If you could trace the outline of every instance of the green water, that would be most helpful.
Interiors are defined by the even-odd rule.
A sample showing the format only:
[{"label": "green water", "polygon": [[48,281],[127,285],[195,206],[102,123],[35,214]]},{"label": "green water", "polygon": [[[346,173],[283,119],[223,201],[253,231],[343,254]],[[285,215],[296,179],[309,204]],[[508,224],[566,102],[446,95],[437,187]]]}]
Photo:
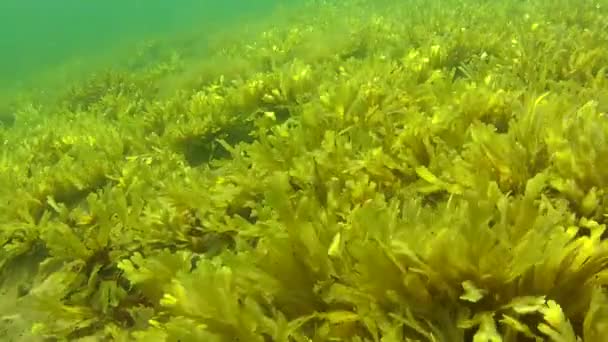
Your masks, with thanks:
[{"label": "green water", "polygon": [[268,15],[280,2],[275,0],[248,1],[244,0],[203,1],[189,0],[170,1],[158,0],[149,1],[137,0],[82,1],[76,0],[44,1],[28,0],[4,0],[0,5],[0,76],[0,88],[10,88],[28,83],[39,74],[67,63],[80,60],[99,60],[110,61],[114,52],[144,40],[162,38],[238,25],[243,21]]}]

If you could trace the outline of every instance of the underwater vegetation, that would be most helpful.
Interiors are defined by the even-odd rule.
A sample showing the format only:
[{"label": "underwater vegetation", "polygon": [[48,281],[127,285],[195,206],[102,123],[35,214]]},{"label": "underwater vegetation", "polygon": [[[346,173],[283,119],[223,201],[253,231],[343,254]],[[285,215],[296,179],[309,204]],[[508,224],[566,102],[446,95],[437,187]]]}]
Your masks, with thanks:
[{"label": "underwater vegetation", "polygon": [[53,99],[22,96],[0,110],[0,338],[4,341],[285,341],[398,341],[477,342],[520,341],[591,342],[608,340],[608,2],[600,0],[512,1],[357,1],[345,2],[315,1],[275,22],[260,23],[255,34],[225,33],[201,55],[194,39],[176,45],[148,43],[120,68],[102,70],[68,86]]}]

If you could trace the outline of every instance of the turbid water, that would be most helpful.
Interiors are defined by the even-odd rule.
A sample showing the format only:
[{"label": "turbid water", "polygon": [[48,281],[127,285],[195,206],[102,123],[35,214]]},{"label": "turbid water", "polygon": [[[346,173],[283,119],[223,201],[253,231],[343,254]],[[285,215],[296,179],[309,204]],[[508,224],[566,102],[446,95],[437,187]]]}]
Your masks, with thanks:
[{"label": "turbid water", "polygon": [[97,1],[64,0],[50,1],[23,0],[5,0],[0,3],[0,89],[36,81],[36,75],[70,63],[90,66],[94,62],[111,63],[113,56],[116,52],[148,39],[169,38],[195,32],[213,31],[240,25],[242,21],[266,17],[283,1],[271,0],[252,1],[236,0],[211,1],[181,0],[172,1],[154,0],[119,0]]}]

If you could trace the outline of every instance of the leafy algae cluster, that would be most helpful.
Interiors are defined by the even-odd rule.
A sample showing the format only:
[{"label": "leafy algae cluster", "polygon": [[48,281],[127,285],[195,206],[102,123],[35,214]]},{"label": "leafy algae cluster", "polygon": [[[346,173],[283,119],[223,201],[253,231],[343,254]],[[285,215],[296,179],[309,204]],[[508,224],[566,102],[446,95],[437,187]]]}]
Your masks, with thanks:
[{"label": "leafy algae cluster", "polygon": [[17,98],[0,113],[0,334],[2,341],[358,341],[490,341],[608,341],[608,2],[600,0],[508,1],[359,1],[347,2],[317,1],[244,37],[237,31],[210,42],[204,55],[192,39],[174,48],[150,42],[121,68],[100,71],[50,99]]}]

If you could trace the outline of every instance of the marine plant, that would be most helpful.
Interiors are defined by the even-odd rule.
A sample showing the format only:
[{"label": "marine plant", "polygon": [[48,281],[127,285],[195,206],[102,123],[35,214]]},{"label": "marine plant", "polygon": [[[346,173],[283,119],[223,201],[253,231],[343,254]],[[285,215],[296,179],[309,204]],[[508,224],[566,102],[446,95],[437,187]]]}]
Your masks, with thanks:
[{"label": "marine plant", "polygon": [[284,16],[280,25],[261,22],[259,34],[225,40],[202,52],[191,38],[175,47],[166,42],[148,45],[157,53],[141,52],[121,67],[103,70],[69,86],[57,98],[19,100],[10,125],[0,125],[0,336],[3,340],[78,341],[494,341],[603,341],[608,335],[608,240],[606,236],[608,189],[608,67],[608,3],[600,1],[509,2],[360,0],[347,2],[315,1]]}]

